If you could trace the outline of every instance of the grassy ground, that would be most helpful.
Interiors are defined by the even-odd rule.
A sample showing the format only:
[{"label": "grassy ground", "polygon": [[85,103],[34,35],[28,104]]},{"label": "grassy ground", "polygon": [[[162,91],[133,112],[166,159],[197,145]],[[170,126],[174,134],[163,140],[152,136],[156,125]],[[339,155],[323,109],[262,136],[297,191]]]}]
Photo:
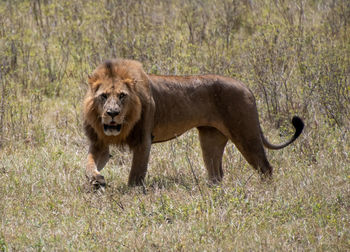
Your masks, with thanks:
[{"label": "grassy ground", "polygon": [[[258,251],[288,251],[292,250],[343,251],[350,250],[350,105],[349,4],[345,1],[282,1],[229,1],[175,1],[171,2],[147,1],[36,1],[4,1],[0,3],[0,222],[0,251],[59,250],[102,251],[106,250],[145,251]],[[247,163],[232,143],[227,145],[224,156],[224,182],[217,186],[208,186],[197,133],[193,130],[170,142],[153,145],[145,188],[130,188],[126,185],[132,155],[127,150],[111,149],[113,157],[102,172],[108,184],[105,191],[92,192],[87,184],[84,173],[87,150],[87,140],[83,134],[81,118],[81,104],[86,88],[86,76],[101,60],[117,56],[141,60],[147,72],[169,74],[216,73],[244,80],[256,95],[260,117],[265,134],[271,142],[279,143],[292,134],[289,120],[294,113],[304,118],[306,127],[299,139],[291,146],[279,151],[267,151],[268,157],[275,169],[273,182],[262,182],[257,173]]]}]

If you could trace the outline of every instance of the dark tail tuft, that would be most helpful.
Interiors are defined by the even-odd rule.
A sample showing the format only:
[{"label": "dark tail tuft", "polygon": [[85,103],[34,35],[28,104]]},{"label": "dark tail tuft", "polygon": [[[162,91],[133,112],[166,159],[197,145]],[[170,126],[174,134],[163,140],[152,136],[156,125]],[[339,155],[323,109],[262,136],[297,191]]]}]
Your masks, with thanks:
[{"label": "dark tail tuft", "polygon": [[263,143],[265,147],[276,150],[281,149],[287,146],[295,141],[303,131],[304,125],[303,121],[299,117],[295,116],[292,119],[292,123],[295,129],[295,133],[289,140],[284,143],[277,145],[271,144],[264,136],[262,132],[261,133]]},{"label": "dark tail tuft", "polygon": [[304,126],[304,124],[301,118],[297,116],[294,116],[292,119],[292,123],[296,130],[295,134],[294,135],[294,139],[295,139],[302,133]]}]

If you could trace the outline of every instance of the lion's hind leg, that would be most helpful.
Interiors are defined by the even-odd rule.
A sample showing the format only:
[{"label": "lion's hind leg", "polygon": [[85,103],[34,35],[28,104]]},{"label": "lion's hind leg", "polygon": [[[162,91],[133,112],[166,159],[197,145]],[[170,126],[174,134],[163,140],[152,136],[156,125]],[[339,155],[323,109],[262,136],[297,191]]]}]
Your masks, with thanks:
[{"label": "lion's hind leg", "polygon": [[244,135],[240,135],[240,140],[242,141],[233,141],[239,150],[247,161],[252,167],[258,171],[263,179],[271,177],[273,169],[272,168],[268,160],[267,159],[265,151],[261,140],[259,136],[255,138],[248,138],[244,139]]},{"label": "lion's hind leg", "polygon": [[208,172],[209,181],[215,184],[222,181],[223,175],[222,162],[222,158],[225,146],[228,140],[220,131],[215,128],[211,127],[198,127],[199,135],[200,142],[203,156],[204,163]]}]

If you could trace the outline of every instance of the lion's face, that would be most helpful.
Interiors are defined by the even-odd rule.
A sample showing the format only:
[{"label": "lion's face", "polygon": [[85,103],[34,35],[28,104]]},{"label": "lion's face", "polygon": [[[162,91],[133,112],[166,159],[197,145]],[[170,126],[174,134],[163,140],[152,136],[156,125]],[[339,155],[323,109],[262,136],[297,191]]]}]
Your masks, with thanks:
[{"label": "lion's face", "polygon": [[104,83],[99,83],[95,85],[96,91],[95,90],[94,100],[103,128],[105,135],[110,136],[118,136],[127,122],[127,116],[130,109],[131,104],[130,91],[130,80],[104,80]]},{"label": "lion's face", "polygon": [[141,64],[137,62],[129,60],[111,60],[99,65],[88,78],[89,88],[85,97],[84,104],[84,119],[85,129],[91,141],[99,141],[110,144],[124,144],[136,124],[141,118],[142,108],[142,104],[146,102],[145,98],[149,94],[147,93],[149,83],[145,76]]}]

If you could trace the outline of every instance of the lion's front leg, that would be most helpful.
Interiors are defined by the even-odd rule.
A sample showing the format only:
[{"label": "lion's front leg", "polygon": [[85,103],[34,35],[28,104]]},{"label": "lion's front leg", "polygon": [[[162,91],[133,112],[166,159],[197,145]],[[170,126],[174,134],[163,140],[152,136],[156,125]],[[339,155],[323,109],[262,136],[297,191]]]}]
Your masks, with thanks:
[{"label": "lion's front leg", "polygon": [[151,145],[151,137],[149,137],[133,148],[133,157],[131,170],[129,176],[128,185],[130,186],[134,186],[143,185],[147,170]]},{"label": "lion's front leg", "polygon": [[109,159],[109,150],[108,146],[104,145],[91,144],[89,148],[88,159],[87,157],[86,175],[90,183],[96,187],[105,186],[106,184],[104,177],[101,175],[99,171],[102,170],[105,165]]}]

